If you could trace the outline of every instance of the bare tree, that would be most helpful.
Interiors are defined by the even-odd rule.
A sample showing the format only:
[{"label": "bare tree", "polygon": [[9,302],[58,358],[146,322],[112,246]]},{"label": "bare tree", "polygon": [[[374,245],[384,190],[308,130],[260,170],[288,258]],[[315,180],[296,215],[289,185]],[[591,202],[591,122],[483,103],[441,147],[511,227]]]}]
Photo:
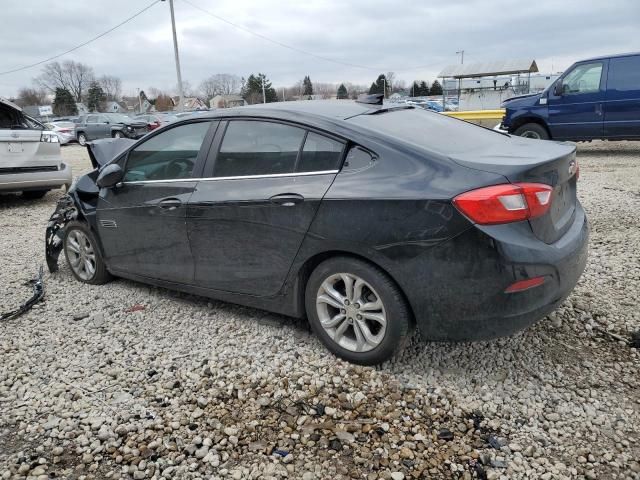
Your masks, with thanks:
[{"label": "bare tree", "polygon": [[395,73],[390,71],[385,74],[386,81],[387,83],[387,87],[386,87],[389,91],[393,91],[394,84],[396,77]]},{"label": "bare tree", "polygon": [[122,83],[120,78],[115,76],[109,75],[102,75],[97,81],[103,90],[106,96],[107,100],[115,101],[119,101],[121,98]]},{"label": "bare tree", "polygon": [[406,90],[406,83],[403,79],[398,79],[393,83],[392,88],[392,93],[401,92]]},{"label": "bare tree", "polygon": [[15,103],[22,107],[36,105],[47,105],[51,103],[48,100],[46,91],[44,89],[26,88],[21,88],[18,93],[18,96]]},{"label": "bare tree", "polygon": [[201,83],[199,89],[200,94],[208,100],[217,95],[226,95],[238,93],[240,92],[242,82],[239,76],[227,73],[223,73],[221,74],[215,74],[209,77],[202,82]]},{"label": "bare tree", "polygon": [[81,102],[84,94],[90,84],[94,79],[94,75],[92,67],[79,62],[67,61],[60,63],[56,61],[45,65],[40,76],[35,79],[36,84],[52,93],[58,88],[69,90],[77,102]]}]

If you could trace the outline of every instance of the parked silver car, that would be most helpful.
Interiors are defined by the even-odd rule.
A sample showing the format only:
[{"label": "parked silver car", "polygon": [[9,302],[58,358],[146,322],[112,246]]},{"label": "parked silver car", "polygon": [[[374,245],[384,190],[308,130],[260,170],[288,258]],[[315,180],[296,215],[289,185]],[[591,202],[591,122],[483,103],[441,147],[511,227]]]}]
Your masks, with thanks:
[{"label": "parked silver car", "polygon": [[35,120],[25,115],[20,107],[5,99],[0,98],[0,192],[22,192],[26,198],[39,198],[45,195],[47,191],[64,186],[70,187],[72,180],[71,168],[62,161],[60,150],[60,140],[55,132],[45,130],[43,125]]},{"label": "parked silver car", "polygon": [[52,121],[54,122],[45,123],[44,126],[48,131],[52,131],[56,133],[59,139],[61,146],[76,141],[76,124],[70,121]]}]

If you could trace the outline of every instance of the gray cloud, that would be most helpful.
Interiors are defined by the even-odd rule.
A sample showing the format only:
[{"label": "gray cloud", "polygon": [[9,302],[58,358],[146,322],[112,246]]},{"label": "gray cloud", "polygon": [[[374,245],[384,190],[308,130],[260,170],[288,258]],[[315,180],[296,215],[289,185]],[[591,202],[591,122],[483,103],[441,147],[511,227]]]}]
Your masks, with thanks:
[{"label": "gray cloud", "polygon": [[[414,79],[433,79],[445,65],[458,62],[455,51],[465,49],[465,62],[525,57],[535,58],[543,71],[564,69],[575,60],[595,55],[640,50],[640,2],[633,0],[586,1],[582,0],[541,0],[530,2],[471,0],[426,1],[422,0],[323,0],[262,2],[255,0],[189,1],[242,26],[295,47],[343,62],[364,65],[367,69],[336,64],[283,48],[258,38],[202,13],[183,1],[175,0],[183,75],[194,87],[210,74],[228,72],[243,76],[260,71],[266,73],[276,86],[288,86],[308,74],[314,81],[335,83],[345,81],[368,84],[381,72],[394,71],[408,83]],[[2,50],[0,72],[32,63],[65,50],[111,27],[145,6],[148,2],[125,0],[92,1],[68,0],[56,4],[40,1],[4,2],[0,35]],[[106,73],[122,77],[125,93],[152,86],[169,90],[176,84],[168,6],[164,1],[107,36],[64,57],[90,64],[98,75]],[[36,68],[0,77],[0,96],[13,96],[21,86],[29,86],[41,70]]]}]

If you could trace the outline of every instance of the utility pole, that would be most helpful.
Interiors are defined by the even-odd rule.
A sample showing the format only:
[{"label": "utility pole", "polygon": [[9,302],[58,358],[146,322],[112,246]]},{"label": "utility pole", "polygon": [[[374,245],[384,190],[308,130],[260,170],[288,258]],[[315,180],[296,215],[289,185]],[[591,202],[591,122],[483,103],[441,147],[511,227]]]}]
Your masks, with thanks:
[{"label": "utility pole", "polygon": [[283,98],[283,102],[286,101],[285,94],[285,87],[282,88]]},{"label": "utility pole", "polygon": [[262,76],[262,86],[263,100],[263,104],[266,103],[266,98],[265,87],[264,76]]},{"label": "utility pole", "polygon": [[[458,106],[460,102],[461,86],[461,78],[459,78],[458,93],[457,98],[458,96]],[[460,50],[462,51],[457,51],[456,54],[460,54],[461,56],[461,66],[464,62],[464,50]],[[444,95],[443,97],[443,110],[445,106],[444,103]],[[443,86],[443,95],[444,93],[444,84]],[[443,85],[444,83],[444,78],[443,80]]]},{"label": "utility pole", "polygon": [[142,101],[140,93],[140,88],[137,88],[139,104],[139,112],[140,114],[143,113],[142,110]]},{"label": "utility pole", "polygon": [[386,98],[386,77],[383,76],[383,98]]},{"label": "utility pole", "polygon": [[182,111],[184,103],[183,87],[181,75],[181,71],[179,58],[177,38],[175,23],[175,19],[174,10],[173,0],[169,0],[171,19],[173,38],[174,49],[176,69],[177,75],[179,99],[178,111]]}]

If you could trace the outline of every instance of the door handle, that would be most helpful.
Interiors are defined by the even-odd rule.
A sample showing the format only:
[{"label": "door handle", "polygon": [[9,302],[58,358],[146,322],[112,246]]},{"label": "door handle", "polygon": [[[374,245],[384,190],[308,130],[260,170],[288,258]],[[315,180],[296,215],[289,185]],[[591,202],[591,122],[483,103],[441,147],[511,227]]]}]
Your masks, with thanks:
[{"label": "door handle", "polygon": [[158,202],[158,207],[164,210],[174,210],[182,205],[182,201],[176,198],[167,198]]},{"label": "door handle", "polygon": [[603,112],[603,107],[601,103],[597,103],[595,107],[595,113],[600,116],[602,116]]},{"label": "door handle", "polygon": [[291,193],[283,193],[285,194],[280,194],[270,197],[270,202],[279,205],[289,207],[295,206],[295,205],[304,201],[304,197],[302,195]]}]

